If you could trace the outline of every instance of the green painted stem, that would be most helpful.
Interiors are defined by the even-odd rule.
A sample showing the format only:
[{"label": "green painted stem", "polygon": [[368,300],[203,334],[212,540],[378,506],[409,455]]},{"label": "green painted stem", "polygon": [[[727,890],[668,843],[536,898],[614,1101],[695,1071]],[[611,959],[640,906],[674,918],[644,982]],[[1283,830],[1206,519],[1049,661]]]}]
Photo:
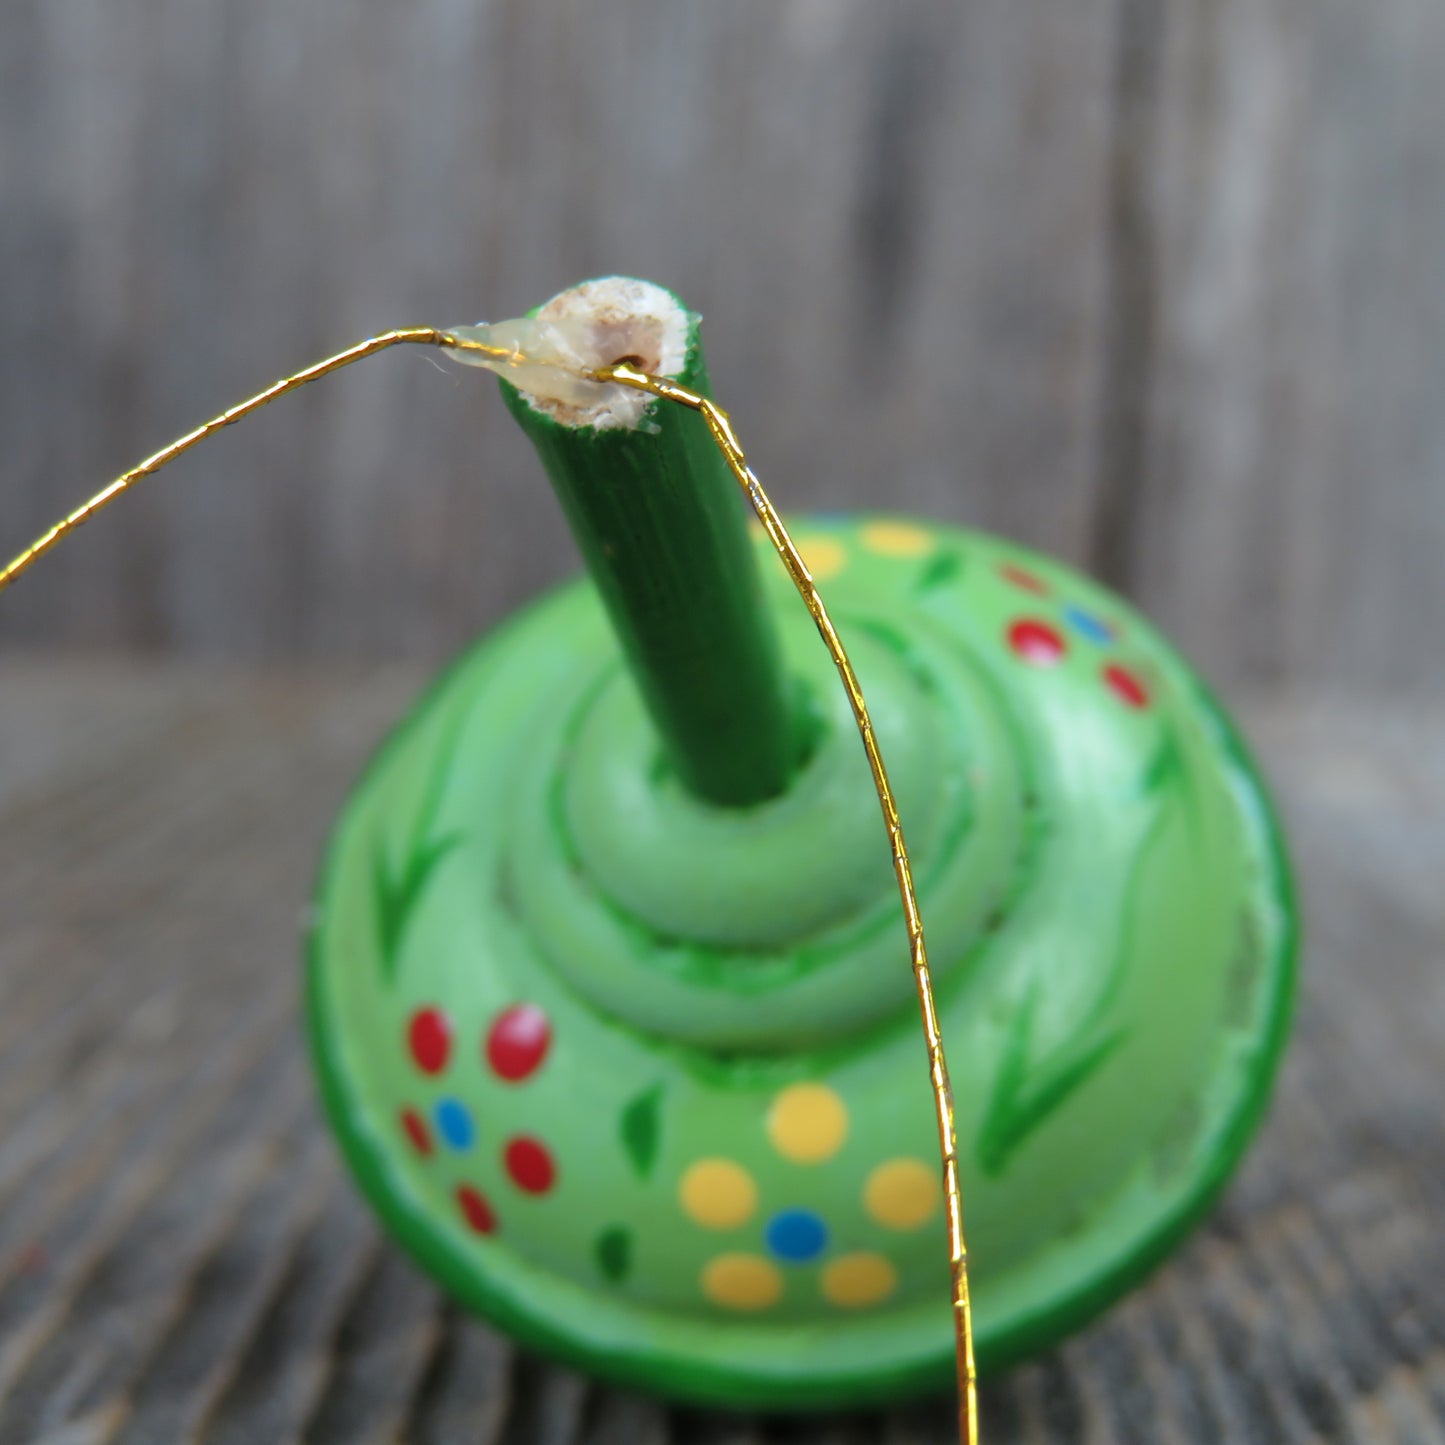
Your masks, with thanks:
[{"label": "green painted stem", "polygon": [[[767,614],[741,497],[700,416],[675,405],[653,403],[647,429],[569,427],[540,412],[517,389],[503,382],[504,400],[534,445],[554,487],[671,763],[684,784],[702,799],[728,807],[752,805],[782,792],[802,748],[772,621]],[[695,319],[689,322],[687,361],[679,380],[705,395],[710,390]]]}]

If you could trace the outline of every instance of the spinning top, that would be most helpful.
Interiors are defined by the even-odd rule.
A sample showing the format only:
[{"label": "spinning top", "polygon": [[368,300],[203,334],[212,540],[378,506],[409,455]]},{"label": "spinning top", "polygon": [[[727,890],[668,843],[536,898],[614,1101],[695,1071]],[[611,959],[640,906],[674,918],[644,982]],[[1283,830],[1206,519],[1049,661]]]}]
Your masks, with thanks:
[{"label": "spinning top", "polygon": [[[539,450],[592,574],[533,605],[460,660],[383,749],[339,821],[321,882],[308,968],[311,1036],[327,1109],[358,1179],[394,1235],[455,1295],[522,1339],[601,1373],[694,1400],[775,1407],[840,1406],[945,1384],[953,1370],[949,1260],[957,1293],[964,1439],[977,1438],[956,1174],[968,1199],[977,1359],[984,1369],[1049,1343],[1105,1306],[1161,1257],[1204,1211],[1242,1152],[1262,1109],[1285,1031],[1295,930],[1286,864],[1258,779],[1227,719],[1188,668],[1123,602],[1064,567],[995,539],[891,516],[812,521],[795,552],[707,390],[695,319],[659,287],[612,278],[566,291],[528,320],[493,327],[388,331],[284,379],[157,452],[53,527],[0,571],[0,591],[129,486],[280,395],[389,346],[424,343],[509,374],[508,404]],[[825,653],[744,522],[732,479],[742,481],[827,645]],[[836,631],[812,581],[825,580]]]},{"label": "spinning top", "polygon": [[[592,574],[534,603],[459,660],[382,749],[339,820],[321,880],[309,968],[310,1031],[328,1113],[362,1187],[394,1236],[456,1297],[522,1340],[598,1373],[692,1400],[767,1407],[840,1406],[946,1384],[953,1354],[935,1123],[889,853],[847,702],[788,581],[749,533],[735,487],[697,416],[632,393],[594,404],[508,390],[508,404],[542,456]],[[1236,1163],[1260,1115],[1286,1027],[1295,921],[1280,840],[1255,771],[1228,719],[1189,668],[1127,604],[1072,570],[998,539],[892,515],[794,524],[864,685],[909,838],[953,1079],[981,1368],[1048,1346],[1136,1282],[1201,1216]],[[596,368],[620,359],[707,391],[695,319],[659,287],[612,278],[567,291],[536,313]]]}]

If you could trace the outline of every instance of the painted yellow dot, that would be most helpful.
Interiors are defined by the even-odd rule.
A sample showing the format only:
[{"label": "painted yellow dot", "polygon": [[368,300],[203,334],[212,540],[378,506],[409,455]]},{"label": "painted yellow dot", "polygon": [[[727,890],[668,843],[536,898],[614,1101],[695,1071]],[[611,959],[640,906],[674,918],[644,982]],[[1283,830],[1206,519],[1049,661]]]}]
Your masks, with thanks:
[{"label": "painted yellow dot", "polygon": [[721,1158],[708,1158],[696,1162],[683,1174],[679,1187],[679,1199],[685,1213],[696,1223],[711,1229],[731,1229],[746,1223],[757,1207],[758,1189],[750,1173],[735,1162]]},{"label": "painted yellow dot", "polygon": [[880,1302],[893,1293],[898,1283],[896,1269],[886,1257],[872,1252],[857,1252],[844,1255],[831,1262],[823,1271],[821,1285],[823,1295],[831,1304],[844,1308],[863,1308]]},{"label": "painted yellow dot", "polygon": [[759,1311],[769,1308],[780,1298],[783,1287],[782,1277],[777,1267],[762,1257],[743,1253],[729,1253],[714,1257],[704,1268],[701,1280],[703,1291],[712,1302],[725,1308],[741,1311]]},{"label": "painted yellow dot", "polygon": [[801,1083],[782,1090],[774,1099],[767,1118],[767,1130],[772,1143],[779,1153],[794,1162],[807,1164],[820,1163],[835,1155],[846,1139],[849,1126],[848,1112],[841,1098],[833,1089],[819,1083]]},{"label": "painted yellow dot", "polygon": [[932,534],[924,529],[910,524],[887,522],[873,522],[860,529],[860,537],[866,547],[878,554],[894,557],[920,557],[934,550],[935,542]]},{"label": "painted yellow dot", "polygon": [[867,1212],[876,1222],[891,1229],[910,1230],[918,1227],[934,1214],[940,1201],[941,1191],[937,1170],[917,1158],[897,1158],[881,1164],[872,1171],[865,1184],[864,1203]]},{"label": "painted yellow dot", "polygon": [[809,537],[798,544],[810,572],[815,580],[823,580],[838,574],[846,567],[848,560],[847,550],[843,543],[831,537]]}]

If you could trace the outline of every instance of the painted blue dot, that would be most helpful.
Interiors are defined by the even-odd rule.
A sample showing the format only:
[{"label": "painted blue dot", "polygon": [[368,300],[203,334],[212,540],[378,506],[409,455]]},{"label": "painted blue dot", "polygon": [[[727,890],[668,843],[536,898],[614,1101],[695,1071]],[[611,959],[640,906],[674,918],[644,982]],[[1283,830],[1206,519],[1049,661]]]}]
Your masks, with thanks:
[{"label": "painted blue dot", "polygon": [[1065,611],[1065,619],[1079,633],[1087,639],[1099,645],[1105,645],[1114,639],[1114,629],[1109,623],[1095,615],[1075,605],[1069,605]]},{"label": "painted blue dot", "polygon": [[471,1115],[465,1106],[455,1098],[447,1097],[438,1101],[435,1107],[435,1115],[438,1131],[446,1144],[455,1151],[469,1150],[475,1142],[475,1128]]},{"label": "painted blue dot", "polygon": [[766,1242],[771,1251],[783,1261],[801,1263],[816,1259],[826,1248],[828,1236],[826,1226],[816,1214],[804,1209],[787,1209],[775,1214],[766,1227]]}]

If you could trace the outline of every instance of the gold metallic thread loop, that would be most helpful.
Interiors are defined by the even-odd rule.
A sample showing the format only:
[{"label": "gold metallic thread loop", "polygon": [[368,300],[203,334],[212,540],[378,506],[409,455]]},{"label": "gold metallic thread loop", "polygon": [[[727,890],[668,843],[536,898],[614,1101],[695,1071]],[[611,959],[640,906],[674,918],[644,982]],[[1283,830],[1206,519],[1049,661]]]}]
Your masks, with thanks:
[{"label": "gold metallic thread loop", "polygon": [[45,532],[0,571],[1,592],[69,534],[132,487],[212,435],[293,390],[380,351],[407,343],[475,353],[504,367],[554,365],[585,381],[626,386],[699,412],[735,479],[740,485],[814,621],[842,681],[867,758],[888,836],[907,932],[911,962],[923,1024],[942,1163],[957,1353],[960,1438],[964,1445],[976,1445],[979,1439],[975,1366],[954,1107],[918,904],[898,809],[859,680],[805,562],[750,466],[726,411],[702,395],[674,381],[620,364],[582,372],[547,357],[524,357],[514,348],[496,346],[429,326],[393,330],[368,339],[273,384],[148,457]]}]

